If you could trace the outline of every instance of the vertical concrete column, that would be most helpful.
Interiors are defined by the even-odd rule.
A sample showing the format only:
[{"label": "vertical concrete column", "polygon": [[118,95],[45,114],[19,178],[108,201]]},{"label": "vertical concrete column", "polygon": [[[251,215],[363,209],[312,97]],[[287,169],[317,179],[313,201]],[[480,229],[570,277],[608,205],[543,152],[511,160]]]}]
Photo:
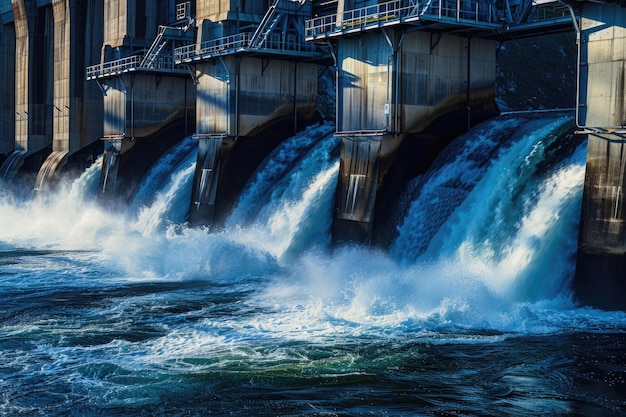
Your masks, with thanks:
[{"label": "vertical concrete column", "polygon": [[[15,30],[12,22],[5,23],[0,20],[0,158],[9,154],[15,149],[15,125],[16,121],[15,104]],[[0,167],[3,162],[0,160]]]},{"label": "vertical concrete column", "polygon": [[[103,134],[106,139],[104,148],[105,152],[100,184],[100,198],[107,198],[115,194],[117,190],[118,176],[121,155],[134,146],[134,112],[133,91],[135,76],[131,75],[124,75],[105,79],[100,82],[105,92],[103,107]],[[105,0],[103,18],[103,38],[101,56],[101,63],[108,62],[128,57],[135,53],[135,49],[139,49],[148,45],[147,36],[153,37],[156,33],[156,20],[151,24],[147,18],[146,7],[156,7],[155,2],[149,2],[141,0],[141,7],[137,8],[138,0]],[[148,28],[152,28],[152,32],[148,33]]]},{"label": "vertical concrete column", "polygon": [[200,134],[221,135],[236,135],[237,125],[234,107],[237,99],[236,95],[237,89],[230,86],[236,86],[240,58],[226,57],[199,63],[197,69],[199,73],[197,89],[196,122],[196,133]]},{"label": "vertical concrete column", "polygon": [[221,173],[226,169],[231,153],[239,151],[241,138],[249,138],[253,141],[267,139],[253,139],[276,123],[287,120],[293,129],[276,133],[276,137],[293,135],[297,119],[304,120],[311,119],[315,113],[317,105],[317,64],[293,62],[275,59],[246,56],[241,57],[230,55],[198,63],[196,68],[198,75],[196,114],[196,137],[199,141],[199,150],[190,209],[190,219],[197,223],[211,223],[214,216],[217,196],[217,188],[223,179]]},{"label": "vertical concrete column", "polygon": [[141,50],[150,46],[158,30],[159,24],[169,23],[160,19],[167,16],[160,16],[159,11],[162,6],[161,2],[146,0],[105,0],[104,5],[104,35],[102,52],[104,61],[109,61],[129,56]]},{"label": "vertical concrete column", "polygon": [[[133,76],[126,75],[107,78],[100,81],[104,91],[103,116],[103,134],[105,139],[103,165],[100,181],[100,190],[99,197],[102,201],[116,196],[121,155],[135,144],[129,138],[134,136],[134,132],[126,130],[128,125],[132,125],[132,120],[128,120],[128,116],[132,107],[132,86]],[[101,57],[101,63],[113,61],[130,56],[133,52],[131,47],[135,26],[135,19],[130,17],[136,15],[134,0],[104,0],[104,9],[103,24],[104,30]]]},{"label": "vertical concrete column", "polygon": [[588,149],[575,280],[574,285],[577,297],[584,302],[600,308],[626,308],[626,208],[625,204],[626,184],[626,136],[622,133],[626,124],[626,9],[614,4],[584,3],[582,11],[580,44],[581,52],[577,122],[579,126],[595,133],[588,134]]},{"label": "vertical concrete column", "polygon": [[223,149],[223,145],[226,145],[224,138],[220,136],[200,135],[194,135],[198,140],[198,154],[193,186],[189,217],[190,222],[197,224],[210,224],[214,221],[218,183],[220,179],[220,172],[222,167]]},{"label": "vertical concrete column", "polygon": [[190,221],[197,224],[204,223],[211,224],[214,219],[218,183],[222,166],[222,158],[228,154],[222,151],[223,146],[232,151],[232,146],[228,146],[239,133],[239,90],[241,58],[230,56],[202,62],[196,67],[199,71],[197,90],[196,119],[196,132],[194,137],[198,139],[198,154],[190,207]]},{"label": "vertical concrete column", "polygon": [[16,119],[15,123],[16,137],[16,148],[22,150],[27,150],[28,146],[29,128],[28,124],[29,108],[29,92],[30,88],[31,64],[29,55],[32,43],[30,35],[34,30],[34,23],[36,11],[36,5],[34,1],[29,1],[24,0],[13,3],[13,10],[15,23],[16,39],[15,68],[16,79],[15,108]]},{"label": "vertical concrete column", "polygon": [[103,134],[104,105],[102,92],[96,83],[86,80],[85,73],[85,67],[99,63],[104,33],[104,18],[103,10],[104,0],[71,0],[71,9],[79,10],[79,14],[75,15],[74,20],[78,19],[83,24],[73,25],[70,29],[73,47],[73,54],[77,58],[70,63],[70,78],[75,84],[70,86],[70,96],[73,100],[69,105],[70,114],[76,117],[71,121],[71,131],[79,132],[78,137],[70,134],[70,150],[75,150],[87,146],[100,139]]},{"label": "vertical concrete column", "polygon": [[[102,115],[102,96],[95,83],[88,83],[83,75],[86,66],[93,63],[98,55],[94,43],[101,42],[102,23],[97,21],[102,11],[96,4],[97,0],[52,0],[52,11],[54,22],[54,74],[52,116],[53,133],[52,152],[41,167],[35,186],[36,192],[45,189],[55,173],[67,163],[69,155],[76,152],[101,137],[103,116]],[[98,29],[101,34],[94,34]],[[89,108],[84,103],[89,103]]]},{"label": "vertical concrete column", "polygon": [[[53,129],[53,151],[61,152],[63,151],[67,152],[70,148],[70,114],[71,108],[70,81],[70,69],[72,58],[72,47],[76,49],[78,45],[73,44],[71,37],[71,28],[80,24],[78,16],[74,16],[75,20],[71,19],[72,14],[70,8],[69,0],[55,0],[52,2],[55,28],[54,57],[54,90]],[[74,39],[75,43],[79,39]],[[78,58],[74,56],[74,60]]]},{"label": "vertical concrete column", "polygon": [[[130,33],[128,27],[129,17],[127,0],[106,0],[104,3],[104,27],[103,54],[107,48],[119,48],[124,42],[126,34]],[[103,56],[103,60],[110,60],[120,58],[118,49],[118,53],[112,52],[105,54],[111,56]]]},{"label": "vertical concrete column", "polygon": [[16,144],[21,149],[31,151],[38,151],[51,144],[52,140],[52,104],[53,42],[53,23],[50,8],[45,6],[38,9],[36,0],[17,0],[12,3],[15,22],[16,38],[16,54],[15,58],[16,72],[16,84],[15,105],[17,118],[16,123]]}]

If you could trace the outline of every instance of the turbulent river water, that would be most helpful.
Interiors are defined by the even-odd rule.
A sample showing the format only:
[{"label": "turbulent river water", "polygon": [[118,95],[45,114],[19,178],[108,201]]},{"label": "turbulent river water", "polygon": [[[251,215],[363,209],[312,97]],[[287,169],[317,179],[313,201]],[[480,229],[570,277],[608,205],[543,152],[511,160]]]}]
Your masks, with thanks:
[{"label": "turbulent river water", "polygon": [[35,198],[0,190],[0,415],[15,416],[419,416],[517,416],[521,415],[620,416],[626,412],[626,313],[603,311],[580,305],[571,291],[585,166],[586,144],[572,137],[573,117],[569,113],[507,114],[481,125],[454,141],[426,174],[412,181],[403,197],[402,220],[396,226],[397,237],[388,250],[349,245],[332,247],[330,236],[340,145],[329,123],[311,127],[279,146],[250,178],[224,228],[215,230],[185,225],[197,149],[192,139],[186,139],[153,167],[126,209],[105,209],[96,201],[100,159],[78,179],[52,195]]}]

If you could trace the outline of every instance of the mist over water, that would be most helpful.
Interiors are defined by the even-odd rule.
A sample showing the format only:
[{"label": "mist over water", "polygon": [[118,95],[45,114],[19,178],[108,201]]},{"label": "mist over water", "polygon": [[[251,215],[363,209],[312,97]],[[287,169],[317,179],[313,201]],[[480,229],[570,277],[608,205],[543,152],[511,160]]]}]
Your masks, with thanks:
[{"label": "mist over water", "polygon": [[[581,144],[553,168],[537,172],[551,143],[564,138],[556,134],[572,120],[563,116],[545,124],[543,119],[530,121],[531,127],[542,126],[503,143],[498,134],[521,122],[513,117],[483,127],[484,137],[473,138],[472,148],[465,147],[456,159],[439,167],[425,182],[403,224],[398,226],[400,235],[388,254],[372,249],[359,247],[330,248],[330,229],[338,163],[337,140],[332,135],[332,126],[324,125],[305,132],[277,150],[251,179],[224,230],[212,233],[185,225],[196,153],[188,139],[148,174],[127,214],[109,213],[95,202],[92,185],[98,182],[95,165],[56,200],[15,202],[5,199],[1,202],[3,246],[29,250],[85,250],[97,252],[108,266],[132,280],[203,280],[224,283],[262,276],[261,294],[274,301],[291,296],[325,304],[326,312],[350,321],[428,319],[454,313],[462,326],[478,325],[507,331],[507,324],[492,319],[493,308],[509,309],[514,303],[551,302],[573,307],[568,283],[573,273],[586,147]],[[448,213],[434,231],[432,213]],[[299,162],[285,167],[285,160]]]},{"label": "mist over water", "polygon": [[[399,236],[391,250],[395,257],[406,263],[417,260],[455,261],[480,277],[493,293],[514,301],[532,301],[569,296],[569,281],[574,272],[586,152],[586,145],[570,146],[571,151],[564,151],[562,141],[576,141],[565,134],[571,122],[570,116],[537,118],[526,121],[525,129],[519,129],[520,117],[487,122],[479,132],[458,139],[451,152],[446,154],[447,162],[433,171],[422,187],[399,231]],[[562,159],[553,161],[555,153]],[[549,169],[544,165],[551,159]]]},{"label": "mist over water", "polygon": [[[421,415],[425,414],[514,415],[530,410],[542,414],[618,415],[625,405],[618,392],[623,385],[624,365],[619,363],[626,318],[624,312],[605,312],[578,305],[570,288],[574,267],[587,146],[570,137],[572,116],[560,114],[502,116],[457,139],[419,182],[390,251],[354,245],[331,247],[330,232],[339,159],[339,141],[329,123],[311,127],[279,146],[250,178],[223,230],[196,229],[185,224],[197,152],[192,139],[186,139],[151,169],[126,213],[108,211],[96,202],[100,160],[54,198],[29,200],[0,195],[0,415],[222,415]],[[600,343],[607,354],[596,358],[588,354]]]}]

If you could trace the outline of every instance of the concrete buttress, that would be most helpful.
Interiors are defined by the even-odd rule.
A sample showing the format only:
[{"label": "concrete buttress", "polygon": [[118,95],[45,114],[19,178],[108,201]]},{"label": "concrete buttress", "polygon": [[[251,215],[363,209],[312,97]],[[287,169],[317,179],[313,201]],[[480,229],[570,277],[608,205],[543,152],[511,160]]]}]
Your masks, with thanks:
[{"label": "concrete buttress", "polygon": [[98,61],[103,29],[102,12],[102,2],[95,0],[52,0],[52,8],[54,27],[54,62],[53,101],[51,110],[53,131],[52,151],[40,169],[35,185],[35,191],[44,191],[49,187],[55,173],[66,165],[71,155],[74,155],[74,162],[77,170],[82,171],[94,157],[93,152],[85,151],[79,156],[79,151],[102,137],[103,115],[102,95],[97,84],[87,81],[83,75],[86,66]]},{"label": "concrete buttress", "polygon": [[268,8],[260,2],[234,2],[217,0],[198,3],[197,11],[198,36],[194,48],[182,49],[180,61],[189,64],[197,80],[196,131],[194,136],[200,143],[190,207],[190,220],[197,224],[220,224],[247,176],[280,141],[292,135],[317,115],[318,64],[310,61],[318,57],[315,46],[306,44],[304,38],[304,20],[311,17],[311,2],[271,0]]},{"label": "concrete buttress", "polygon": [[615,309],[626,309],[626,203],[624,198],[626,183],[626,67],[626,9],[616,3],[599,4],[585,3],[582,9],[579,43],[580,50],[579,73],[579,91],[577,107],[577,123],[581,133],[588,134],[588,149],[574,288],[578,298],[583,302],[600,308]]},{"label": "concrete buttress", "polygon": [[105,152],[100,187],[100,196],[104,199],[119,197],[123,199],[131,195],[143,173],[171,146],[189,134],[195,121],[195,88],[189,70],[174,63],[173,49],[193,41],[194,31],[191,23],[190,8],[179,18],[174,7],[174,3],[150,2],[135,0],[111,0],[104,3],[104,38],[102,44],[100,63],[87,68],[87,79],[94,80],[100,87],[104,104],[103,135]]},{"label": "concrete buttress", "polygon": [[16,116],[15,131],[15,150],[24,151],[25,162],[34,170],[38,169],[51,149],[53,129],[52,122],[53,96],[52,90],[54,63],[53,57],[54,27],[52,11],[50,6],[37,7],[37,2],[33,0],[17,0],[12,3],[15,24],[16,42],[15,67],[15,112]]},{"label": "concrete buttress", "polygon": [[434,34],[424,31],[383,30],[364,32],[358,37],[342,37],[337,40],[336,50],[338,71],[337,92],[337,135],[342,137],[341,162],[336,202],[334,233],[337,240],[369,241],[372,237],[377,201],[380,197],[378,191],[386,186],[386,176],[397,154],[407,141],[424,141],[422,151],[433,144],[431,139],[427,141],[419,137],[435,124],[445,119],[446,128],[441,132],[430,133],[440,137],[438,141],[442,143],[473,125],[498,113],[495,103],[495,44],[493,40],[446,34]]}]

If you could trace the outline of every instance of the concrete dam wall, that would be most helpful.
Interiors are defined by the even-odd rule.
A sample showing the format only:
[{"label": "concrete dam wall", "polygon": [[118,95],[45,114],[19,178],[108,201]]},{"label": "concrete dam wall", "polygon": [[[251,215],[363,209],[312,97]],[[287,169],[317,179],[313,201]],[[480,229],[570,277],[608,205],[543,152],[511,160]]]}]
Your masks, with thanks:
[{"label": "concrete dam wall", "polygon": [[[3,121],[11,115],[14,140],[4,140],[5,159],[13,152],[12,171],[19,170],[25,160],[39,155],[29,169],[39,171],[36,188],[43,189],[70,158],[82,155],[85,164],[104,148],[105,158],[101,187],[102,196],[127,195],[140,172],[172,144],[191,134],[199,141],[199,159],[191,207],[207,209],[196,217],[210,219],[232,154],[245,151],[242,142],[265,136],[265,146],[254,145],[259,160],[279,141],[316,119],[319,68],[336,67],[336,131],[343,138],[342,165],[337,195],[336,232],[350,238],[371,239],[376,208],[389,202],[389,173],[406,170],[405,164],[395,163],[400,150],[409,150],[417,170],[423,169],[451,137],[498,112],[495,102],[495,42],[507,37],[511,28],[500,25],[503,20],[514,27],[537,24],[539,14],[518,4],[493,7],[482,1],[463,5],[419,4],[413,1],[349,1],[331,2],[279,0],[248,2],[219,0],[146,2],[134,0],[87,1],[76,4],[66,0],[41,1],[21,0],[13,2],[2,1],[4,54],[15,53],[15,67],[4,67],[9,93]],[[264,134],[279,124],[282,128],[271,141]],[[562,30],[563,20],[540,23]],[[531,29],[520,28],[520,37]]]},{"label": "concrete dam wall", "polygon": [[466,2],[366,1],[309,1],[275,0],[252,2],[220,0],[191,1],[95,0],[0,0],[0,54],[0,177],[5,183],[22,176],[38,193],[52,188],[61,175],[82,172],[99,154],[105,154],[99,192],[103,199],[126,199],[144,173],[170,146],[191,135],[199,144],[189,218],[196,223],[219,224],[246,177],[278,143],[317,119],[318,75],[327,67],[335,68],[336,135],[342,138],[341,159],[334,213],[333,235],[336,239],[370,242],[375,238],[377,217],[384,217],[403,181],[425,169],[446,143],[459,133],[497,113],[495,82],[496,53],[500,44],[510,39],[567,31],[577,32],[580,39],[578,122],[583,133],[589,134],[589,159],[581,228],[579,273],[586,277],[599,265],[611,278],[602,285],[623,293],[624,237],[622,211],[624,122],[623,44],[624,13],[619,4],[553,3],[470,1]]}]

